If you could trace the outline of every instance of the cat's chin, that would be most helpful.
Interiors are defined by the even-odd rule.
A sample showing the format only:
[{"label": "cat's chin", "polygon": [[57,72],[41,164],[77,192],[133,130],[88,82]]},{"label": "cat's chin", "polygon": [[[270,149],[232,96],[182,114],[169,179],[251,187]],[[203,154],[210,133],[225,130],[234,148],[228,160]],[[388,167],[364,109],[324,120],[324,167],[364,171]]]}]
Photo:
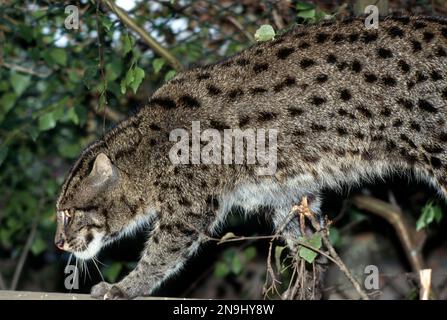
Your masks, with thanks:
[{"label": "cat's chin", "polygon": [[94,236],[93,240],[88,245],[86,250],[82,251],[73,252],[74,256],[79,259],[86,260],[92,259],[94,257],[98,254],[101,249],[103,245],[103,235],[101,234],[96,233]]}]

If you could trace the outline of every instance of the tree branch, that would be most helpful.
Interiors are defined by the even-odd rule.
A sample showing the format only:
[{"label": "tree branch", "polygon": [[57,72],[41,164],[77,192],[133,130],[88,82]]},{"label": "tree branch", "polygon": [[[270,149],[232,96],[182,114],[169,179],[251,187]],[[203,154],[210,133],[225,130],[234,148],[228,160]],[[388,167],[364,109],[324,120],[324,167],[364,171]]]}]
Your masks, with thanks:
[{"label": "tree branch", "polygon": [[424,267],[423,259],[420,251],[426,238],[426,234],[422,231],[416,232],[407,220],[398,207],[393,206],[381,200],[366,196],[355,196],[352,201],[357,207],[377,215],[388,221],[393,227],[395,229],[406,254],[407,258],[411,265],[414,272],[418,274]]},{"label": "tree branch", "polygon": [[104,2],[119,18],[126,26],[138,34],[148,46],[152,48],[155,53],[162,57],[177,71],[181,71],[184,69],[182,65],[169,51],[164,48],[152,37],[143,29],[137,25],[135,21],[124,11],[113,2],[113,0],[104,0]]}]

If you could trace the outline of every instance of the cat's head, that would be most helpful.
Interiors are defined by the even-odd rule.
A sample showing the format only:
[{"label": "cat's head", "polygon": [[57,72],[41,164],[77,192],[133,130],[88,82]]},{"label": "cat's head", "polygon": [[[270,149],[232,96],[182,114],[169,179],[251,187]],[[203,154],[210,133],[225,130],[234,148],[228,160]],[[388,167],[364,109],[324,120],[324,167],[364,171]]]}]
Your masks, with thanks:
[{"label": "cat's head", "polygon": [[124,174],[116,167],[105,153],[98,153],[97,155],[85,154],[77,162],[66,179],[56,205],[57,215],[57,225],[55,243],[58,248],[73,253],[77,258],[89,259],[95,256],[104,244],[119,236],[122,230],[134,213],[132,207],[123,203],[128,203],[124,193],[129,184]]}]

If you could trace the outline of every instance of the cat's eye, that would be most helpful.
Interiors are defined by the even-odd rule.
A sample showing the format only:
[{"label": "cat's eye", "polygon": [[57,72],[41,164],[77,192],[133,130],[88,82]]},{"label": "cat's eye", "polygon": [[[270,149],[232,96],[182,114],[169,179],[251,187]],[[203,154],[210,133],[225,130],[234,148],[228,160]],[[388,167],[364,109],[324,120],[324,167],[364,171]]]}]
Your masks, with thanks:
[{"label": "cat's eye", "polygon": [[66,210],[62,212],[63,217],[63,221],[64,227],[69,226],[67,225],[71,222],[72,216],[72,212],[68,210]]}]

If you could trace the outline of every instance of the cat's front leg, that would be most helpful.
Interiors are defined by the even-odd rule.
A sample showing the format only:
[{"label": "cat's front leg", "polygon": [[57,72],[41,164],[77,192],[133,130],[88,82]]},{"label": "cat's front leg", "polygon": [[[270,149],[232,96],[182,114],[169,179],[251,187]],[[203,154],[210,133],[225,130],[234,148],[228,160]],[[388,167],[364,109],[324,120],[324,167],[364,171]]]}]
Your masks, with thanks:
[{"label": "cat's front leg", "polygon": [[136,268],[123,279],[114,285],[102,282],[93,287],[91,293],[93,297],[101,299],[130,299],[144,295],[148,295],[162,283],[166,279],[180,269],[188,258],[195,252],[201,241],[200,230],[197,226],[184,220],[179,220],[170,218],[160,219],[147,243],[146,248]]}]

